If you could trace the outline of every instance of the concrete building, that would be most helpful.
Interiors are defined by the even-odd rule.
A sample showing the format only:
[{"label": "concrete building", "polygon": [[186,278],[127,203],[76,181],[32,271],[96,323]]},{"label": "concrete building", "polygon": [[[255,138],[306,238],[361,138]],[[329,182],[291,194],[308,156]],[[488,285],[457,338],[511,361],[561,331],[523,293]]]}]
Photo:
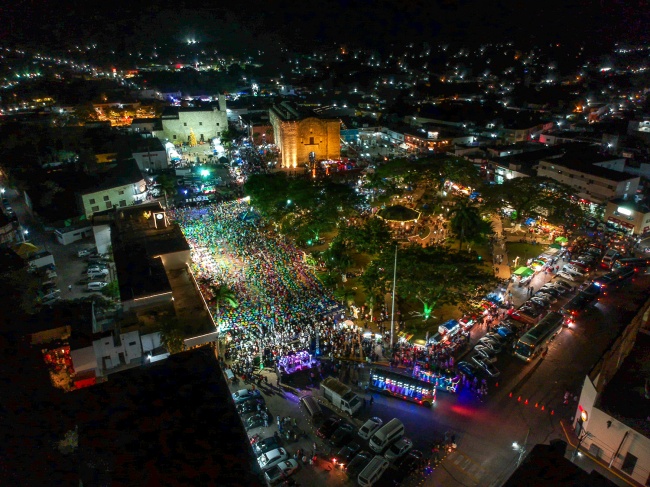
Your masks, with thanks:
[{"label": "concrete building", "polygon": [[572,187],[576,189],[576,196],[596,204],[603,204],[612,199],[619,198],[630,200],[635,196],[639,185],[640,178],[623,172],[625,165],[625,159],[602,153],[592,146],[581,144],[568,144],[562,147],[564,154],[559,157],[541,160],[537,172],[538,176],[547,177]]},{"label": "concrete building", "polygon": [[616,199],[607,203],[604,215],[604,220],[616,228],[625,233],[630,234],[641,235],[650,231],[650,209],[647,205],[630,200]]},{"label": "concrete building", "polygon": [[158,138],[150,137],[140,137],[133,143],[132,157],[136,162],[140,171],[145,172],[165,170],[169,167],[169,162],[166,149]]},{"label": "concrete building", "polygon": [[78,193],[78,206],[81,213],[89,217],[94,213],[117,207],[126,207],[141,203],[146,200],[146,184],[141,172],[135,160],[128,160],[104,172],[98,174],[96,179],[88,189]]},{"label": "concrete building", "polygon": [[650,475],[650,375],[647,367],[650,350],[650,333],[648,329],[648,321],[650,317],[650,302],[647,302],[610,349],[585,379],[573,424],[582,451],[626,480],[631,485],[649,485]]},{"label": "concrete building", "polygon": [[160,138],[173,143],[178,143],[189,142],[190,135],[193,131],[197,141],[202,141],[206,142],[220,135],[222,131],[227,130],[228,124],[225,96],[219,94],[219,99],[218,104],[214,104],[198,107],[166,107],[162,116],[162,131],[155,134]]},{"label": "concrete building", "polygon": [[316,114],[300,109],[296,106],[287,102],[283,102],[272,107],[269,112],[269,117],[276,142],[281,152],[281,166],[285,168],[295,168],[310,161],[310,157],[320,160],[338,160],[340,156],[340,123],[339,119],[320,118]]}]

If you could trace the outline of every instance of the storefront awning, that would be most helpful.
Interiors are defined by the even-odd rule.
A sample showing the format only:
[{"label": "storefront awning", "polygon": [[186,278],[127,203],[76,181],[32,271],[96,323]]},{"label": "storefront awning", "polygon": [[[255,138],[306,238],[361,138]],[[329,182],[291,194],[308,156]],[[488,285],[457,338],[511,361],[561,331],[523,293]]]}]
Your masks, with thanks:
[{"label": "storefront awning", "polygon": [[533,270],[527,267],[520,267],[513,273],[516,275],[522,277],[527,277],[535,273],[534,272]]},{"label": "storefront awning", "polygon": [[568,238],[567,238],[563,236],[560,236],[555,239],[555,242],[560,243],[564,243],[568,242]]}]

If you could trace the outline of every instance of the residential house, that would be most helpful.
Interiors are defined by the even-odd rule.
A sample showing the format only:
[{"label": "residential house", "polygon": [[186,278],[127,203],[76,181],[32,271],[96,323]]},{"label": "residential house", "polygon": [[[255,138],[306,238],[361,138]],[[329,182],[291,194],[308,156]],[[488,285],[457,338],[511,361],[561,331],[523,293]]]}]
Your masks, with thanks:
[{"label": "residential house", "polygon": [[93,213],[117,207],[123,208],[141,203],[146,200],[146,183],[135,160],[131,159],[120,163],[114,167],[98,174],[87,189],[78,192],[78,205],[80,212],[90,218]]}]

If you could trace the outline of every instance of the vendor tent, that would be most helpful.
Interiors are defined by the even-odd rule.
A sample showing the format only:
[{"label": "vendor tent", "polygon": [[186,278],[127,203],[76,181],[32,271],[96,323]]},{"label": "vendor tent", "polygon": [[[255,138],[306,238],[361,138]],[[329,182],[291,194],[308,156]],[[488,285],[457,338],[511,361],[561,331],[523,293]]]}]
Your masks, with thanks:
[{"label": "vendor tent", "polygon": [[567,243],[569,239],[563,236],[560,236],[555,239],[555,242],[560,243]]},{"label": "vendor tent", "polygon": [[520,267],[513,273],[516,275],[522,277],[527,277],[535,273],[534,272],[533,270],[527,267]]}]

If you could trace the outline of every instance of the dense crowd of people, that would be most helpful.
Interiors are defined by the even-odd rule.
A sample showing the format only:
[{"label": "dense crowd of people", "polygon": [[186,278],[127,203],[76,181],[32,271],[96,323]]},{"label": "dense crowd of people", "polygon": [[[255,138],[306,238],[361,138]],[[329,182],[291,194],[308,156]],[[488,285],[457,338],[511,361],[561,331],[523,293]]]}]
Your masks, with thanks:
[{"label": "dense crowd of people", "polygon": [[[328,329],[334,322],[334,315],[341,317],[339,305],[303,261],[303,254],[282,237],[260,224],[258,216],[253,212],[248,203],[240,200],[217,205],[213,204],[192,208],[179,208],[170,213],[172,218],[178,222],[191,248],[193,271],[216,322],[231,344],[231,358],[251,367],[255,356],[271,356],[276,359],[298,350],[308,349],[311,341],[317,331]],[[222,285],[234,293],[236,305],[229,305],[228,299],[221,303],[215,294]]]}]

